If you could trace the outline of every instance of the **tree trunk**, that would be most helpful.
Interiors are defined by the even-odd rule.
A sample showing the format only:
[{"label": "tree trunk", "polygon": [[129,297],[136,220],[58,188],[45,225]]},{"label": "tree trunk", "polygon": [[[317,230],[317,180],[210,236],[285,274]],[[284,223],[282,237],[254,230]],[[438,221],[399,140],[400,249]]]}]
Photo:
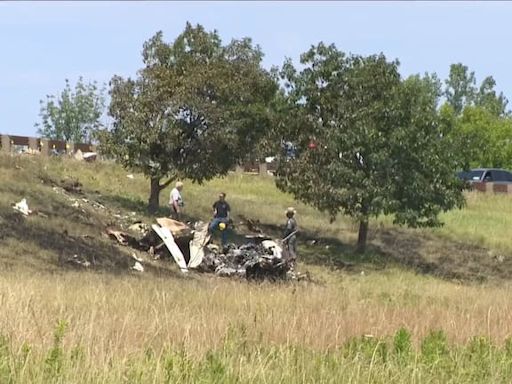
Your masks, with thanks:
[{"label": "tree trunk", "polygon": [[148,210],[150,213],[154,213],[158,211],[159,207],[159,197],[161,189],[160,183],[160,178],[152,177],[150,181],[151,184],[150,195],[148,202]]},{"label": "tree trunk", "polygon": [[368,218],[365,218],[360,221],[359,226],[359,230],[358,237],[356,253],[364,253],[366,249],[367,236],[368,232]]}]

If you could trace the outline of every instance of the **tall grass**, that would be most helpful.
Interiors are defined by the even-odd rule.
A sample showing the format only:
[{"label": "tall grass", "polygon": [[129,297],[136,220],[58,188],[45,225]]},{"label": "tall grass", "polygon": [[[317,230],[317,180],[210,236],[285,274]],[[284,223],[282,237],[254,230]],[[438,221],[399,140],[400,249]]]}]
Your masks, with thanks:
[{"label": "tall grass", "polygon": [[0,347],[0,382],[26,383],[219,382],[285,383],[306,382],[487,382],[508,382],[512,380],[511,361],[512,308],[510,302],[511,287],[462,286],[395,271],[386,273],[348,276],[325,272],[325,284],[298,283],[291,285],[251,284],[214,278],[173,280],[166,278],[132,277],[71,273],[50,277],[46,275],[4,274],[0,279],[0,329],[3,336]]},{"label": "tall grass", "polygon": [[423,339],[419,349],[415,351],[408,338],[408,331],[403,328],[397,331],[394,337],[386,338],[361,337],[352,339],[339,348],[323,352],[318,352],[298,346],[274,346],[251,342],[247,337],[243,327],[234,327],[229,329],[221,345],[199,357],[192,356],[181,346],[170,346],[158,353],[148,348],[125,359],[112,358],[108,363],[108,367],[100,367],[89,359],[80,345],[67,349],[60,347],[61,328],[56,328],[55,345],[47,351],[33,353],[28,343],[19,351],[11,351],[6,340],[0,340],[0,377],[7,383],[240,383],[423,383],[509,383],[512,376],[512,345],[510,341],[503,347],[497,347],[485,337],[474,338],[463,346],[449,345],[442,331],[433,331]]}]

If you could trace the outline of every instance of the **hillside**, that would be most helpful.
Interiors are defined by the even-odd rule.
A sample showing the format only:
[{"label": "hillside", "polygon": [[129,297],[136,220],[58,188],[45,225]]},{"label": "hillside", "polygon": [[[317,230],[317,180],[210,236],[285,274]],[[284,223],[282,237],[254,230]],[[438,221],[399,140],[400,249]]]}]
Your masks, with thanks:
[{"label": "hillside", "polygon": [[[392,227],[387,217],[371,223],[370,250],[364,257],[354,256],[355,226],[346,218],[329,225],[327,218],[275,189],[270,178],[235,174],[197,186],[186,182],[183,193],[189,217],[207,220],[218,191],[225,191],[235,214],[261,221],[259,225],[268,233],[278,234],[285,206],[296,205],[301,228],[299,270],[311,273],[312,281],[287,284],[256,284],[199,274],[184,277],[170,260],[154,260],[140,252],[147,268],[143,274],[131,270],[133,249],[118,245],[103,234],[107,226],[125,227],[138,220],[151,224],[155,219],[144,212],[148,183],[140,174],[128,179],[126,171],[114,164],[20,157],[0,157],[0,382],[26,383],[221,382],[327,382],[508,382],[512,375],[511,357],[512,307],[509,299],[512,289],[507,279],[512,272],[512,241],[508,235],[512,210],[509,197],[469,195],[467,209],[445,214],[446,227],[434,230],[413,230]],[[24,197],[35,214],[24,218],[10,207]],[[81,183],[81,192],[63,192],[62,187],[73,187],[72,179]],[[162,215],[169,190],[162,192]],[[76,263],[75,259],[92,263],[87,269]]]},{"label": "hillside", "polygon": [[[275,237],[280,235],[284,209],[289,205],[297,206],[299,223],[302,229],[300,247],[302,261],[306,264],[342,267],[346,264],[380,268],[386,265],[404,265],[417,271],[448,278],[467,280],[508,279],[512,271],[512,240],[508,234],[512,221],[512,207],[509,196],[468,195],[468,205],[465,209],[448,213],[443,216],[446,225],[440,229],[428,230],[411,230],[392,226],[389,217],[370,222],[370,251],[362,258],[353,254],[357,226],[348,219],[342,217],[330,225],[327,217],[311,208],[294,202],[292,197],[282,193],[275,187],[271,178],[232,174],[227,177],[199,185],[187,183],[183,194],[186,202],[186,214],[189,220],[210,220],[211,206],[219,191],[226,191],[236,222],[242,222],[247,218],[260,222],[260,227]],[[127,172],[115,164],[95,163],[48,159],[2,157],[0,173],[1,190],[0,211],[3,226],[0,262],[9,269],[16,266],[41,270],[59,270],[65,260],[76,255],[91,261],[94,256],[97,269],[119,273],[126,270],[128,250],[117,246],[102,234],[107,226],[126,227],[139,220],[151,225],[155,220],[145,212],[148,182],[141,174],[127,178]],[[23,220],[10,206],[25,197],[30,208],[42,213]],[[67,193],[60,188],[76,180],[81,184],[80,193]],[[168,189],[162,192],[160,216],[167,216]],[[173,270],[172,264],[154,267]]]}]

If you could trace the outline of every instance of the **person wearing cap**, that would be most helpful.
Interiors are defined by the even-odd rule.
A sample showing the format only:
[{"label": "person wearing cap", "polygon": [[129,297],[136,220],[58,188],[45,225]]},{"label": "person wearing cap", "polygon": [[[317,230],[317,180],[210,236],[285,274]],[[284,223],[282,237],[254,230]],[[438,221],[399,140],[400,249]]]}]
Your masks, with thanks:
[{"label": "person wearing cap", "polygon": [[283,239],[283,243],[287,246],[288,252],[289,250],[290,259],[295,260],[297,255],[296,252],[296,248],[297,238],[296,234],[298,230],[297,220],[296,222],[295,215],[296,211],[293,207],[289,207],[285,212],[287,220],[286,222],[284,234]]},{"label": "person wearing cap", "polygon": [[226,195],[224,192],[220,192],[218,198],[218,199],[213,205],[213,212],[214,216],[210,224],[209,229],[211,234],[218,229],[221,233],[221,240],[223,246],[227,243],[227,236],[226,229],[230,219],[230,206],[225,199]]},{"label": "person wearing cap", "polygon": [[172,218],[177,220],[181,219],[184,203],[181,194],[183,187],[183,183],[179,181],[175,183],[175,188],[171,189],[169,204]]}]

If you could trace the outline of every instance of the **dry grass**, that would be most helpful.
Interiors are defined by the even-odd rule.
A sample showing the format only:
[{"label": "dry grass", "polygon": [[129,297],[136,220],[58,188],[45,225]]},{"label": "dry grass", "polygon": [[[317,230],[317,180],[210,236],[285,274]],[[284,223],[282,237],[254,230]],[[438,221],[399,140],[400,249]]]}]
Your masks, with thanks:
[{"label": "dry grass", "polygon": [[[294,382],[307,371],[289,354],[298,347],[311,354],[310,358],[328,357],[327,353],[343,362],[336,351],[353,338],[370,334],[377,339],[392,335],[402,327],[409,329],[416,347],[432,330],[443,329],[451,342],[462,346],[476,336],[484,336],[500,345],[512,335],[512,306],[509,299],[512,287],[463,286],[393,270],[385,273],[349,276],[317,270],[324,276],[325,284],[259,285],[213,278],[192,278],[183,280],[143,277],[113,277],[104,275],[72,273],[50,276],[46,275],[7,274],[0,277],[0,327],[16,356],[21,354],[27,344],[31,346],[32,359],[28,365],[35,372],[25,378],[26,382],[47,382],[43,375],[44,357],[52,347],[53,334],[58,320],[69,324],[61,344],[67,356],[73,356],[73,351],[81,350],[81,362],[78,367],[68,366],[68,379],[60,382],[87,382],[126,382],[122,378],[135,363],[142,372],[155,370],[145,356],[149,351],[156,361],[162,360],[172,350],[183,351],[190,360],[198,363],[214,351],[221,351],[225,364],[243,364],[247,382]],[[247,348],[259,351],[252,361],[242,362],[226,351],[226,343],[243,343]],[[353,375],[351,382],[367,382],[368,362],[358,361],[344,373]],[[337,382],[333,372],[322,376],[312,367],[310,382]],[[281,377],[288,375],[290,380],[274,380],[264,367],[274,360],[282,365],[275,368]],[[376,382],[386,382],[386,365],[381,362],[376,366]],[[395,378],[397,382],[406,382],[412,373],[405,374],[402,367]],[[166,382],[164,373],[156,370],[156,382]],[[282,352],[282,357],[264,349],[270,347]],[[182,382],[193,382],[206,374],[199,372],[196,379]],[[356,372],[357,365],[367,373]],[[247,375],[255,377],[254,381],[248,380]]]},{"label": "dry grass", "polygon": [[336,348],[352,337],[368,334],[380,337],[392,334],[402,326],[412,331],[414,340],[418,340],[434,329],[443,329],[451,341],[462,343],[477,335],[487,336],[499,343],[512,335],[512,305],[510,301],[511,287],[464,286],[396,271],[348,276],[324,272],[325,284],[300,283],[289,285],[252,284],[213,278],[193,278],[179,280],[162,278],[136,277],[115,277],[92,274],[72,273],[50,277],[43,275],[4,275],[0,281],[2,311],[0,315],[0,328],[19,346],[26,341],[39,346],[50,343],[56,322],[61,319],[71,324],[65,340],[67,345],[88,345],[88,354],[101,362],[113,356],[127,356],[148,346],[160,351],[165,345],[185,345],[192,354],[201,354],[220,345],[230,326],[243,324],[247,329],[250,339],[268,344],[299,345],[319,351]]}]

